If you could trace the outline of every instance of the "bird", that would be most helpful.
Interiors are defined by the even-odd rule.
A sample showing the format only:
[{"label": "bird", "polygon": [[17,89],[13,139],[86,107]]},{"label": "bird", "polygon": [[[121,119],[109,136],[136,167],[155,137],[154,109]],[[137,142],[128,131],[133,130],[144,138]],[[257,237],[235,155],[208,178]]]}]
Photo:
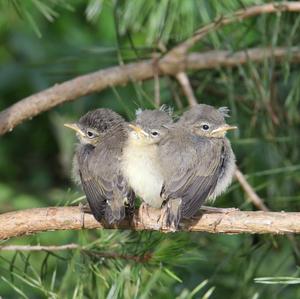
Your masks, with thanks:
[{"label": "bird", "polygon": [[136,115],[136,119],[133,123],[129,124],[130,130],[126,144],[123,151],[122,168],[125,176],[136,195],[141,198],[143,207],[150,206],[154,208],[161,208],[163,200],[160,195],[163,182],[162,171],[158,162],[157,149],[157,145],[159,141],[168,130],[163,126],[173,124],[172,114],[172,110],[165,106],[163,106],[159,109],[153,110],[137,110]]},{"label": "bird", "polygon": [[80,183],[86,196],[91,211],[96,220],[100,222],[104,220],[111,225],[119,222],[125,218],[126,214],[130,215],[134,208],[134,193],[130,187],[122,172],[121,165],[122,153],[124,145],[128,136],[128,126],[124,119],[117,113],[109,109],[100,108],[88,112],[84,115],[75,123],[65,124],[65,126],[75,131],[79,141],[76,150],[73,162],[73,176],[75,181]]},{"label": "bird", "polygon": [[158,145],[158,154],[164,180],[161,195],[164,200],[164,215],[166,225],[176,230],[182,218],[192,218],[200,207],[208,200],[213,200],[219,195],[224,192],[231,182],[235,168],[235,157],[229,141],[225,136],[226,132],[237,128],[238,127],[226,124],[225,119],[228,115],[229,110],[224,107],[217,109],[209,105],[199,104],[184,113],[178,121],[169,127],[168,133],[160,141]]}]

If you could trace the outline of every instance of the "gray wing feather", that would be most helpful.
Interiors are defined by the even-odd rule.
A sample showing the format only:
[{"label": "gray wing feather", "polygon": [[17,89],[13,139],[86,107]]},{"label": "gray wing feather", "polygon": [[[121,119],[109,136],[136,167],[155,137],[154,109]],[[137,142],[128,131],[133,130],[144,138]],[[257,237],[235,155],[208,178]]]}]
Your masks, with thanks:
[{"label": "gray wing feather", "polygon": [[[181,198],[181,216],[186,217],[192,217],[197,211],[215,188],[219,177],[222,155],[222,147],[211,146],[211,144],[207,142],[203,142],[199,139],[195,144],[190,144],[192,149],[184,157],[180,157],[184,151],[179,148],[178,152],[171,155],[167,152],[163,153],[162,159],[167,158],[171,161],[167,161],[169,169],[171,164],[171,172],[167,177],[163,191],[163,196],[168,200]],[[170,148],[170,144],[165,146],[166,150]],[[171,145],[171,147],[176,149],[176,144]]]},{"label": "gray wing feather", "polygon": [[105,218],[110,223],[122,220],[125,216],[125,209],[124,200],[126,197],[130,207],[133,203],[133,194],[124,178],[121,174],[118,162],[115,157],[109,156],[105,150],[99,149],[94,149],[91,147],[87,147],[77,156],[80,157],[78,161],[82,186],[85,193],[92,212],[95,218],[99,221]]}]

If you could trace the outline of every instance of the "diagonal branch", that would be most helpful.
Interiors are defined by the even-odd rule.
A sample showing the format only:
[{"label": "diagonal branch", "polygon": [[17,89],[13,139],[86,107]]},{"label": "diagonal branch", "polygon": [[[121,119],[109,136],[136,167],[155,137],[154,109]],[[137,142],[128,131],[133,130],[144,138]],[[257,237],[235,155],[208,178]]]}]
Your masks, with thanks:
[{"label": "diagonal branch", "polygon": [[[159,75],[175,75],[182,70],[178,61],[166,61],[162,59],[154,64],[151,59],[125,65],[112,67],[92,73],[77,77],[73,79],[60,84],[56,84],[52,87],[23,99],[17,102],[0,113],[0,135],[12,130],[16,126],[24,121],[65,102],[74,100],[79,97],[103,90],[110,87],[125,84],[131,81],[137,81],[146,80],[154,77],[159,69]],[[233,53],[229,51],[211,51],[204,53],[192,53],[186,56],[186,62],[184,66],[186,70],[195,70],[208,69],[220,67],[234,67],[249,62],[261,62],[268,58],[272,58],[278,61],[288,58],[295,63],[300,63],[300,47],[286,48],[279,48],[255,48]]]},{"label": "diagonal branch", "polygon": [[[8,239],[14,237],[48,231],[65,230],[96,229],[113,228],[139,230],[159,230],[163,232],[171,232],[168,228],[159,226],[160,209],[149,209],[149,213],[141,213],[137,210],[132,221],[123,221],[119,226],[111,226],[99,223],[89,214],[83,214],[79,207],[50,207],[48,208],[39,208],[7,213],[0,215],[0,240]],[[266,233],[275,234],[300,233],[300,213],[292,212],[287,213],[283,212],[266,212],[260,211],[256,212],[240,211],[235,210],[227,213],[213,213],[201,214],[192,219],[185,221],[180,231],[219,233],[235,234],[238,233],[252,233],[262,234]]]},{"label": "diagonal branch", "polygon": [[286,1],[284,2],[277,2],[266,4],[248,7],[237,11],[227,16],[221,16],[217,17],[214,21],[202,27],[195,32],[193,36],[187,39],[183,42],[173,48],[166,56],[181,56],[185,56],[187,52],[195,43],[199,41],[210,33],[217,30],[217,29],[226,25],[231,24],[236,22],[240,22],[248,18],[256,16],[263,14],[268,14],[280,12],[300,12],[300,1]]},{"label": "diagonal branch", "polygon": [[197,100],[195,96],[189,80],[187,74],[184,72],[180,72],[175,75],[177,80],[181,86],[185,95],[186,95],[187,99],[189,103],[189,106],[193,106],[197,105]]},{"label": "diagonal branch", "polygon": [[254,190],[252,186],[250,185],[246,179],[246,178],[242,172],[237,168],[235,172],[235,176],[242,188],[248,196],[250,202],[252,202],[254,206],[260,210],[265,211],[270,211],[264,203],[263,201],[257,194]]}]

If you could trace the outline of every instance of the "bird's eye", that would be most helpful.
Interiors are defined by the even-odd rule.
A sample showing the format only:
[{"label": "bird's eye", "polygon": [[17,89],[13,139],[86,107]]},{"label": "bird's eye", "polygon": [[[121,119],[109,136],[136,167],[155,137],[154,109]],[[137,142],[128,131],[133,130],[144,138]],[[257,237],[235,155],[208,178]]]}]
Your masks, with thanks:
[{"label": "bird's eye", "polygon": [[95,136],[95,134],[91,131],[87,131],[87,136],[90,138],[94,138]]},{"label": "bird's eye", "polygon": [[209,130],[209,125],[207,124],[203,124],[202,127],[203,130],[205,131]]},{"label": "bird's eye", "polygon": [[160,136],[159,135],[159,132],[157,131],[151,131],[151,136],[156,137]]}]

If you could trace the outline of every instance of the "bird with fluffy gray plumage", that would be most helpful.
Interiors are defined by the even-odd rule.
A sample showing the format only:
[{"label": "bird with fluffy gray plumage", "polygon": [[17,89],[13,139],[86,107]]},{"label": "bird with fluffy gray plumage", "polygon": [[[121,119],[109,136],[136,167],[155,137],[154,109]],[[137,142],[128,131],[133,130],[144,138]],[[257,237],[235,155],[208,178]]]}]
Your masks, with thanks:
[{"label": "bird with fluffy gray plumage", "polygon": [[84,191],[92,213],[98,222],[104,220],[110,224],[117,223],[124,219],[127,214],[131,215],[134,207],[134,194],[123,174],[121,167],[122,151],[128,136],[128,125],[120,115],[109,109],[96,109],[82,116],[77,123],[69,124],[65,124],[65,126],[74,130],[80,142],[77,147],[74,159],[74,171],[75,181],[80,182]]},{"label": "bird with fluffy gray plumage", "polygon": [[199,104],[184,113],[177,123],[169,127],[168,133],[161,140],[158,147],[159,159],[164,179],[164,182],[161,194],[165,202],[164,211],[167,225],[177,229],[182,218],[191,218],[208,199],[213,200],[219,195],[224,192],[231,182],[235,168],[235,158],[229,141],[225,136],[228,130],[236,129],[237,127],[226,124],[225,119],[228,113],[228,109],[223,108],[217,109],[209,105]]}]

